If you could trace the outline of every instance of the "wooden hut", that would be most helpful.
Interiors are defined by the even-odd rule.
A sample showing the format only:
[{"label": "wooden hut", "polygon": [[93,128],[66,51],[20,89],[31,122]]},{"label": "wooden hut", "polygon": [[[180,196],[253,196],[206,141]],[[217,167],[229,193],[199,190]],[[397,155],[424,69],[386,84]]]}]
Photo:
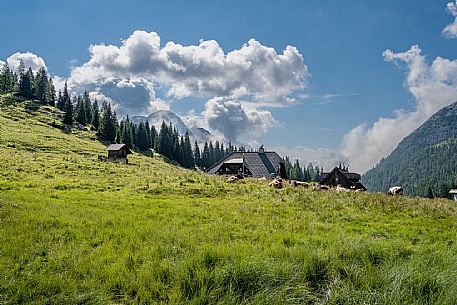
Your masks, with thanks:
[{"label": "wooden hut", "polygon": [[127,164],[128,162],[127,156],[133,152],[128,148],[129,147],[125,144],[110,144],[106,149],[107,153],[108,151],[107,161],[113,161]]},{"label": "wooden hut", "polygon": [[452,189],[448,192],[451,194],[453,200],[456,201],[457,201],[457,189]]},{"label": "wooden hut", "polygon": [[359,189],[365,191],[366,189],[360,181],[361,177],[360,174],[348,171],[348,167],[340,166],[335,168],[330,172],[326,173],[322,173],[321,181],[320,184],[325,185],[332,187],[339,185],[345,188],[357,190]]},{"label": "wooden hut", "polygon": [[207,170],[207,173],[219,175],[235,175],[241,173],[250,177],[279,177],[287,179],[284,160],[275,152],[266,152],[262,145],[257,152],[233,152],[217,162]]}]

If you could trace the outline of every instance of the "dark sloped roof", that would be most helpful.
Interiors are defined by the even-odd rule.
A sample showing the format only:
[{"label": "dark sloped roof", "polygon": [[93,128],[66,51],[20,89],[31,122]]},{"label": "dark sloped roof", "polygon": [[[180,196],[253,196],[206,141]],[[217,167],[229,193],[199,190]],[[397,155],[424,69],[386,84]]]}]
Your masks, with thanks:
[{"label": "dark sloped roof", "polygon": [[129,153],[131,153],[131,150],[125,145],[127,144],[111,144],[105,149],[108,151],[118,151],[124,147],[128,150]]},{"label": "dark sloped roof", "polygon": [[[280,156],[275,152],[267,152],[263,153],[253,152],[244,152],[244,158],[245,166],[247,167],[254,177],[269,177],[272,173],[274,174],[278,173],[280,167],[280,163],[284,162]],[[215,174],[222,164],[226,163],[230,163],[230,160],[235,159],[243,159],[243,152],[233,152],[224,158],[217,162],[206,171],[210,174]]]},{"label": "dark sloped roof", "polygon": [[[343,186],[344,187],[353,187],[356,189],[361,189],[366,190],[362,183],[361,183],[357,180],[360,179],[360,175],[356,173],[352,173],[345,171],[344,171],[337,167],[335,167],[331,172],[327,173],[323,173],[322,176],[320,183],[324,185],[328,185],[331,186],[335,184],[339,184]],[[338,177],[338,182],[331,181],[333,177]]]}]

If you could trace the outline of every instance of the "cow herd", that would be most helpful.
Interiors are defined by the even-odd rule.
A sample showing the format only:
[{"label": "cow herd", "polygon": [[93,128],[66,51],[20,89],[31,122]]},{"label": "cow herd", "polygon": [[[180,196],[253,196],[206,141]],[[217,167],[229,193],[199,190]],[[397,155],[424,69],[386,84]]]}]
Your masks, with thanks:
[{"label": "cow herd", "polygon": [[[338,185],[335,187],[331,187],[326,185],[316,184],[294,180],[290,180],[288,184],[292,187],[297,188],[311,189],[317,191],[321,191],[334,190],[339,193],[342,192],[362,192],[365,190],[360,189],[348,188]],[[269,184],[269,186],[278,189],[282,189],[284,186],[284,182],[282,178],[274,178]],[[399,186],[395,186],[389,188],[386,195],[403,195],[403,188]],[[246,177],[240,173],[239,174],[228,177],[227,182],[229,183],[233,183],[241,179],[243,179]],[[258,178],[258,181],[265,181],[269,180],[265,177],[260,177],[262,178]]]}]

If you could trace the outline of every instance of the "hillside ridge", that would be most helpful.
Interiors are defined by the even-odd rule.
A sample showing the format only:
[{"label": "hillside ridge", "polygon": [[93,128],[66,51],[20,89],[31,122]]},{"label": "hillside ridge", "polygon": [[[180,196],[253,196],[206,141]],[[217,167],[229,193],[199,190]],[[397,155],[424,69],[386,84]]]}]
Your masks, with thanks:
[{"label": "hillside ridge", "polygon": [[430,196],[430,190],[435,196],[447,197],[449,189],[455,187],[457,180],[457,102],[456,102],[439,110],[424,123],[401,141],[392,153],[380,161],[376,166],[365,173],[362,177],[362,181],[367,187],[369,191],[378,191],[385,192],[389,186],[400,185],[404,187],[407,194],[419,196]]}]

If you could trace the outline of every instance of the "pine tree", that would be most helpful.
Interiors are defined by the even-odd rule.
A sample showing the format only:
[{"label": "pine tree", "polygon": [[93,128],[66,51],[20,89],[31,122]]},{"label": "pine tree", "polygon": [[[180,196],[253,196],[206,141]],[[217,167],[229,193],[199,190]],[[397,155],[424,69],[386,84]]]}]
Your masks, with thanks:
[{"label": "pine tree", "polygon": [[149,148],[153,148],[153,145],[151,143],[151,129],[148,121],[146,119],[145,125],[145,129],[147,137],[146,141],[147,145],[148,150]]},{"label": "pine tree", "polygon": [[184,157],[187,169],[188,168],[194,168],[195,166],[195,160],[193,154],[192,147],[190,139],[188,132],[186,132],[184,139]]},{"label": "pine tree", "polygon": [[73,106],[71,101],[70,98],[65,99],[64,110],[65,113],[63,123],[71,126],[73,123]]},{"label": "pine tree", "polygon": [[98,131],[99,130],[100,122],[100,114],[97,100],[95,99],[93,104],[92,107],[92,114],[93,114],[91,123],[94,128]]},{"label": "pine tree", "polygon": [[81,96],[78,96],[77,99],[75,111],[75,120],[81,124],[85,126],[87,122],[86,115],[85,105]]},{"label": "pine tree", "polygon": [[156,149],[156,144],[158,136],[157,133],[155,126],[153,126],[155,125],[151,126],[150,138],[151,146],[153,149]]},{"label": "pine tree", "polygon": [[20,78],[19,89],[19,95],[24,98],[30,99],[34,99],[33,86],[34,79],[33,72],[30,67],[27,71],[22,74]]},{"label": "pine tree", "polygon": [[210,156],[210,152],[208,142],[205,142],[202,154],[202,160],[201,162],[204,169],[209,168],[211,161]]},{"label": "pine tree", "polygon": [[209,160],[208,167],[212,166],[215,162],[215,152],[214,147],[212,143],[212,141],[210,141],[209,144]]},{"label": "pine tree", "polygon": [[200,149],[198,145],[197,139],[196,141],[195,139],[193,153],[194,157],[195,165],[200,168],[202,167],[202,163]]},{"label": "pine tree", "polygon": [[49,104],[50,100],[51,100],[50,91],[50,86],[47,73],[44,67],[41,67],[37,72],[34,84],[35,97],[44,104]]},{"label": "pine tree", "polygon": [[111,106],[108,102],[103,102],[102,107],[101,119],[100,123],[99,136],[104,140],[112,144],[115,140],[117,128],[117,120],[115,112],[112,111]]},{"label": "pine tree", "polygon": [[48,104],[51,106],[55,107],[56,105],[56,92],[55,87],[54,85],[51,77],[49,77],[49,82],[48,80],[49,86],[49,97]]},{"label": "pine tree", "polygon": [[0,73],[0,93],[9,93],[14,91],[14,84],[15,80],[14,79],[14,75],[12,71],[7,64],[6,62],[1,68]]},{"label": "pine tree", "polygon": [[68,101],[70,101],[70,97],[67,86],[67,82],[65,82],[64,89],[62,94],[59,98],[57,104],[57,108],[61,110],[63,110],[65,109],[65,105],[68,99]]},{"label": "pine tree", "polygon": [[23,74],[24,76],[26,72],[26,69],[24,61],[21,59],[17,70],[18,80],[19,84],[21,82],[22,78]]},{"label": "pine tree", "polygon": [[91,103],[89,95],[87,91],[84,91],[83,96],[83,104],[85,113],[86,123],[87,124],[91,123],[93,114],[92,113],[93,110],[91,106]]},{"label": "pine tree", "polygon": [[149,144],[148,137],[145,125],[142,121],[137,127],[137,131],[136,129],[138,142],[138,147],[140,150],[141,151],[145,151],[149,148]]},{"label": "pine tree", "polygon": [[170,133],[169,129],[165,123],[163,120],[158,137],[157,144],[157,151],[161,154],[170,158],[172,149],[171,144]]}]

